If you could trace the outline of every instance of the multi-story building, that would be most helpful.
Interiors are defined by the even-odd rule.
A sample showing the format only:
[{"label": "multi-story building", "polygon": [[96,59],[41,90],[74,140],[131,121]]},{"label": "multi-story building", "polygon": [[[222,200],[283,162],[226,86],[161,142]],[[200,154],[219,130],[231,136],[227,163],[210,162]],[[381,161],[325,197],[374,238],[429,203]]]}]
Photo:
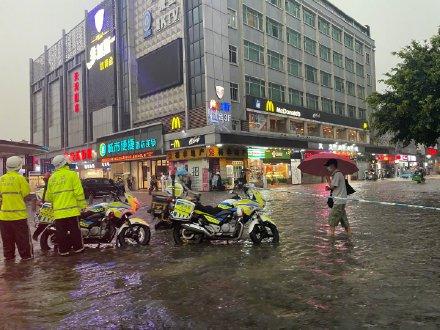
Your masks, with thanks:
[{"label": "multi-story building", "polygon": [[186,166],[192,176],[195,188],[207,190],[209,173],[220,171],[223,177],[232,181],[243,167],[250,168],[250,181],[296,182],[299,176],[295,166],[303,159],[313,153],[329,149],[360,159],[367,153],[388,153],[387,148],[370,145],[367,119],[369,110],[364,98],[375,91],[375,48],[369,27],[362,25],[325,0],[230,0],[226,1],[184,0],[107,0],[86,14],[83,21],[35,60],[31,60],[31,100],[32,142],[47,146],[53,154],[63,151],[80,163],[79,167],[84,176],[99,175],[117,176],[130,170],[138,188],[148,188],[150,177],[178,166]]}]

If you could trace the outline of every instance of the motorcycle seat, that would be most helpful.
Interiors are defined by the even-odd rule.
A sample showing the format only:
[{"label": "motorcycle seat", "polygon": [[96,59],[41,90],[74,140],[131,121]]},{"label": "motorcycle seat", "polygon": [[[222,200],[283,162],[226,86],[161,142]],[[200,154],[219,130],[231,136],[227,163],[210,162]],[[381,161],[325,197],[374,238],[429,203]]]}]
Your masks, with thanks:
[{"label": "motorcycle seat", "polygon": [[197,209],[205,213],[207,213],[214,216],[218,214],[220,212],[224,211],[224,210],[218,207],[215,207],[208,205],[205,206],[200,204],[201,205],[198,205]]}]

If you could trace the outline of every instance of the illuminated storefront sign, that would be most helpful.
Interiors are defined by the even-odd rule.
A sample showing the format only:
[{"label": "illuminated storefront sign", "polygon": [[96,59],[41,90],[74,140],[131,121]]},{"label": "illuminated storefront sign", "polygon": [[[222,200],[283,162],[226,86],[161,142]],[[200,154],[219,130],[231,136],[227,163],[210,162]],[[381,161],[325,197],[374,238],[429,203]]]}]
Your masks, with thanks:
[{"label": "illuminated storefront sign", "polygon": [[131,161],[141,159],[149,158],[153,156],[154,156],[155,153],[152,151],[143,153],[135,154],[134,154],[119,156],[110,157],[102,158],[102,161],[105,163],[111,163],[118,162]]},{"label": "illuminated storefront sign", "polygon": [[72,162],[86,161],[90,160],[94,160],[95,156],[92,148],[86,148],[88,149],[83,149],[75,151],[65,153],[65,156]]},{"label": "illuminated storefront sign", "polygon": [[[333,151],[342,151],[355,152],[359,152],[359,147],[353,144],[354,145],[340,144],[330,144],[326,150]],[[321,150],[323,150],[325,149],[324,144],[320,143],[318,148]]]},{"label": "illuminated storefront sign", "polygon": [[152,14],[150,10],[147,10],[144,14],[144,37],[145,39],[150,37],[153,33],[152,22],[153,24],[153,19]]},{"label": "illuminated storefront sign", "polygon": [[87,51],[86,66],[88,70],[88,106],[90,111],[98,110],[116,104],[116,81],[115,77],[116,59],[116,33],[114,25],[114,19],[115,13],[113,0],[106,0],[87,13],[86,26],[86,42]]},{"label": "illuminated storefront sign", "polygon": [[138,140],[134,138],[125,138],[127,139],[118,140],[108,143],[101,143],[99,146],[99,152],[101,157],[106,157],[129,152],[140,152],[151,149],[155,149],[157,146],[157,141],[155,138],[151,138],[143,140]]},{"label": "illuminated storefront sign", "polygon": [[175,149],[194,146],[201,145],[205,144],[205,136],[201,135],[181,139],[177,139],[170,141],[170,149]]},{"label": "illuminated storefront sign", "polygon": [[210,122],[213,124],[220,124],[229,123],[231,120],[231,104],[227,102],[219,102],[215,100],[211,100],[210,102],[209,115]]},{"label": "illuminated storefront sign", "polygon": [[182,128],[182,121],[180,117],[178,116],[173,116],[171,120],[171,130],[178,130]]},{"label": "illuminated storefront sign", "polygon": [[278,149],[258,148],[248,148],[248,158],[251,159],[290,159],[291,157],[291,150],[289,149]]},{"label": "illuminated storefront sign", "polygon": [[73,74],[73,92],[74,112],[79,114],[80,110],[80,73],[79,71],[75,71]]},{"label": "illuminated storefront sign", "polygon": [[407,162],[415,162],[417,161],[417,157],[413,155],[405,155],[399,154],[401,155],[396,155],[396,161]]},{"label": "illuminated storefront sign", "polygon": [[266,150],[265,148],[248,148],[248,158],[251,159],[263,159],[265,158],[265,154]]}]

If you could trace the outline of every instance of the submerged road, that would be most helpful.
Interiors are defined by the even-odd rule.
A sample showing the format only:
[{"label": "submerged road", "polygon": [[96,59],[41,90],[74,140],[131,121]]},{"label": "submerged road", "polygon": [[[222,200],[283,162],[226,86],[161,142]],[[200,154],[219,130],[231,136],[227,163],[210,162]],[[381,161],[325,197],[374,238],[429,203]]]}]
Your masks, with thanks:
[{"label": "submerged road", "polygon": [[[254,247],[249,240],[228,244],[204,244],[196,246],[175,246],[170,231],[153,232],[150,246],[123,250],[114,248],[88,249],[85,254],[68,258],[61,258],[52,254],[45,255],[37,249],[35,261],[8,265],[0,264],[0,325],[5,328],[104,328],[108,327],[133,328],[299,328],[314,327],[333,328],[382,327],[405,328],[423,327],[432,328],[440,327],[440,215],[438,211],[351,202],[347,208],[354,235],[348,239],[340,227],[335,238],[327,236],[327,208],[324,199],[285,191],[325,194],[323,184],[285,188],[281,191],[274,190],[264,193],[268,199],[267,209],[278,224],[280,232],[280,245],[276,247],[264,246]],[[410,181],[355,182],[356,198],[392,202],[398,202],[438,207],[440,203],[440,179],[428,179],[426,184],[418,185]],[[225,195],[209,193],[208,200],[219,202]],[[140,212],[139,216],[147,218],[147,214]]]}]

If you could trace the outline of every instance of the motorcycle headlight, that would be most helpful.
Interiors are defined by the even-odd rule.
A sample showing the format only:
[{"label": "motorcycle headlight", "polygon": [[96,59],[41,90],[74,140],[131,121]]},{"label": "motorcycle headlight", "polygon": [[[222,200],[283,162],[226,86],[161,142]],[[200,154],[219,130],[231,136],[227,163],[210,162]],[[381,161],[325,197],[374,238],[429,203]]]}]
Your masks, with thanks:
[{"label": "motorcycle headlight", "polygon": [[243,210],[241,208],[237,208],[237,209],[236,213],[238,217],[242,217],[243,215]]}]

